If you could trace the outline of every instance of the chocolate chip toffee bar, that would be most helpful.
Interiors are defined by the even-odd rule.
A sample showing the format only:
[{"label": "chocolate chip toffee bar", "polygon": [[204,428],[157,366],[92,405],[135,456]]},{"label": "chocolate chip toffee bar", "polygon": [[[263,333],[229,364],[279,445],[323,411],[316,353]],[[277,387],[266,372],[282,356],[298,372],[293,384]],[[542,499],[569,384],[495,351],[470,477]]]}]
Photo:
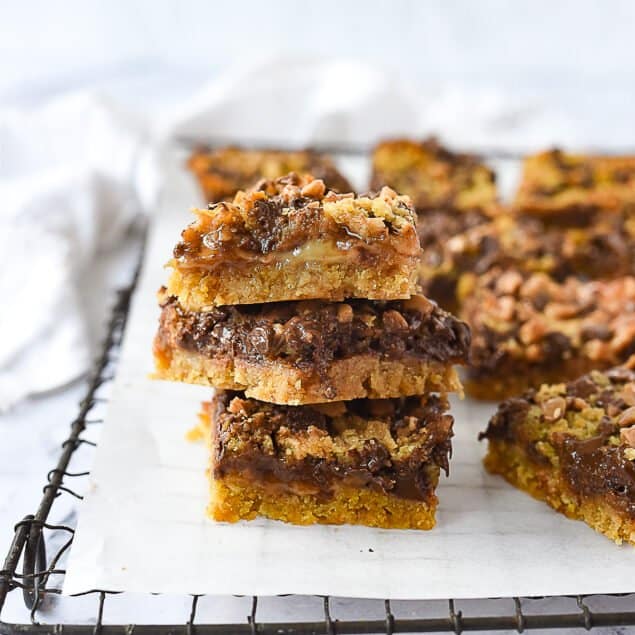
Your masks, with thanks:
[{"label": "chocolate chip toffee bar", "polygon": [[205,210],[195,210],[196,220],[185,230],[169,264],[173,270],[167,286],[170,295],[177,297],[182,307],[190,311],[206,310],[214,306],[309,299],[342,300],[346,298],[405,299],[416,293],[416,270],[421,252],[415,228],[415,214],[408,197],[400,196],[387,187],[372,196],[343,195],[328,191],[322,180],[291,174],[279,179],[262,181],[253,191],[238,193],[232,202],[213,203]]},{"label": "chocolate chip toffee bar", "polygon": [[332,160],[326,155],[309,150],[295,151],[265,150],[246,149],[232,146],[213,149],[204,147],[197,148],[189,158],[187,165],[198,181],[207,202],[230,201],[238,191],[252,189],[262,178],[273,179],[281,177],[291,172],[311,174],[314,178],[322,180],[328,189],[341,193],[352,192],[353,188],[346,178],[337,170]]},{"label": "chocolate chip toffee bar", "polygon": [[453,422],[445,398],[435,395],[386,400],[360,400],[308,406],[281,406],[245,398],[242,394],[220,391],[204,408],[201,420],[208,430],[211,446],[211,501],[208,512],[213,519],[232,522],[262,516],[303,525],[318,523],[340,524],[346,523],[388,528],[430,529],[434,526],[437,501],[435,491],[441,470],[448,471]]},{"label": "chocolate chip toffee bar", "polygon": [[466,390],[469,395],[483,399],[500,399],[518,394],[531,387],[538,388],[541,384],[567,381],[595,369],[606,369],[623,362],[635,352],[635,276],[625,276],[610,280],[587,281],[571,277],[560,283],[543,273],[529,273],[511,269],[494,269],[476,279],[476,286],[466,298],[460,314],[471,327],[472,339],[470,365],[467,373]]},{"label": "chocolate chip toffee bar", "polygon": [[378,188],[385,185],[410,196],[418,215],[417,229],[423,253],[419,276],[422,292],[448,310],[457,310],[456,289],[458,277],[454,275],[457,260],[449,260],[450,252],[445,248],[448,241],[474,227],[482,226],[499,213],[494,172],[475,155],[454,152],[443,146],[434,137],[421,141],[402,139],[385,141],[377,145],[373,153],[371,187]]},{"label": "chocolate chip toffee bar", "polygon": [[635,205],[635,156],[606,156],[573,154],[554,149],[526,157],[524,161],[522,179],[514,203],[515,210],[519,213],[540,216],[550,222],[580,224],[600,214],[623,211],[624,207]]},{"label": "chocolate chip toffee bar", "polygon": [[502,403],[480,437],[488,440],[488,450],[484,463],[489,472],[500,475],[513,485],[541,500],[570,518],[582,520],[617,543],[635,543],[635,357],[631,357],[625,365],[605,371],[594,371],[568,383],[548,384]]}]

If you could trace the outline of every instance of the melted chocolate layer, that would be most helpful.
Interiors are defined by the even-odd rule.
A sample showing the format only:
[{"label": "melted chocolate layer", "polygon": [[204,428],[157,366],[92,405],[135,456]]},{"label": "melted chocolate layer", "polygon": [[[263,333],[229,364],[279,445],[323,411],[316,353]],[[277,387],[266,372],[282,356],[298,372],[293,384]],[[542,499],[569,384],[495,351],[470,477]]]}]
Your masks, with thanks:
[{"label": "melted chocolate layer", "polygon": [[165,298],[160,325],[160,335],[171,339],[178,347],[210,357],[227,356],[258,362],[278,360],[303,366],[322,368],[334,361],[362,354],[374,354],[387,359],[400,359],[404,354],[445,363],[465,363],[470,345],[469,329],[465,324],[421,297],[419,305],[412,301],[393,301],[389,302],[354,300],[344,303],[332,303],[319,301],[291,302],[216,307],[207,312],[188,312],[181,307],[175,298]]}]

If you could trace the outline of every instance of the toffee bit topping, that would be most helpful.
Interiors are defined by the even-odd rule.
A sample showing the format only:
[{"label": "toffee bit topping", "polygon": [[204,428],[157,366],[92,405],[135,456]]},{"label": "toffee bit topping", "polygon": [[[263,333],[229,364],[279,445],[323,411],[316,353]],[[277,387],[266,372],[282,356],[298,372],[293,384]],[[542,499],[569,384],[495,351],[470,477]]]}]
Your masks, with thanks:
[{"label": "toffee bit topping", "polygon": [[323,181],[316,179],[303,186],[301,190],[301,195],[305,197],[309,197],[315,199],[320,200],[324,197],[326,190],[325,186]]},{"label": "toffee bit topping", "polygon": [[598,366],[608,367],[625,361],[635,350],[635,276],[625,276],[611,280],[586,281],[571,277],[560,283],[541,273],[530,273],[496,268],[479,278],[473,291],[464,302],[463,315],[472,326],[474,337],[473,359],[475,367],[487,367],[504,358],[525,359],[538,363],[579,357],[596,362]]}]

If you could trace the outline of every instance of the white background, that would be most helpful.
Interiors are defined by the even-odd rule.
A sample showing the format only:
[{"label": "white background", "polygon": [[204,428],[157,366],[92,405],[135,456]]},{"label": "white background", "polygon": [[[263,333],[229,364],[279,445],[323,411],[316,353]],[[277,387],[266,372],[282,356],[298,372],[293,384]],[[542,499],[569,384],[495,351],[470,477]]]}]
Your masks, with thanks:
[{"label": "white background", "polygon": [[[230,65],[279,54],[360,59],[404,77],[418,91],[438,92],[451,89],[473,101],[476,109],[489,100],[518,97],[529,111],[548,108],[567,120],[576,132],[563,140],[603,145],[633,144],[631,105],[635,100],[635,3],[628,0],[520,0],[513,2],[502,0],[375,0],[267,1],[234,0],[230,2],[133,0],[94,1],[70,0],[60,2],[3,0],[0,5],[0,102],[7,104],[35,104],[46,98],[75,88],[99,87],[143,111],[180,100]],[[512,126],[519,113],[513,113],[508,125]]]}]

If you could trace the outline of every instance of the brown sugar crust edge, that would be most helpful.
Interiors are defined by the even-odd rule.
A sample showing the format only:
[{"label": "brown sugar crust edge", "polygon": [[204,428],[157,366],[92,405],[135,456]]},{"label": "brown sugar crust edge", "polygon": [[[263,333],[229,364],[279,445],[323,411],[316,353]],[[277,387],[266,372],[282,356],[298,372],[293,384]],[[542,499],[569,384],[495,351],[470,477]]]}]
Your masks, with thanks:
[{"label": "brown sugar crust edge", "polygon": [[[156,378],[213,386],[229,390],[244,390],[247,397],[275,403],[294,405],[343,401],[360,398],[384,398],[423,394],[429,392],[462,392],[462,387],[455,370],[452,366],[436,362],[403,359],[399,361],[381,360],[371,355],[354,357],[332,363],[327,378],[322,378],[316,373],[310,377],[296,368],[279,364],[264,365],[237,359],[211,359],[199,354],[177,349],[162,351],[158,338],[155,343]],[[333,392],[324,389],[329,386],[333,387]]]},{"label": "brown sugar crust edge", "polygon": [[175,270],[169,278],[168,293],[178,297],[180,303],[186,310],[200,311],[212,305],[247,304],[293,300],[317,299],[341,301],[347,298],[364,298],[376,300],[406,299],[416,293],[416,269],[418,257],[401,257],[399,266],[389,262],[383,264],[379,262],[371,268],[364,268],[356,261],[336,263],[312,262],[285,263],[282,267],[278,264],[256,264],[247,271],[229,267],[216,269],[213,273],[199,270]]},{"label": "brown sugar crust edge", "polygon": [[539,466],[528,458],[524,450],[503,440],[490,440],[487,454],[484,460],[484,465],[488,472],[501,476],[513,486],[548,504],[554,509],[572,519],[582,520],[594,529],[619,544],[626,542],[635,545],[635,521],[623,516],[599,497],[585,497],[574,492],[556,470],[548,466]]},{"label": "brown sugar crust edge", "polygon": [[326,501],[319,501],[314,494],[293,493],[281,485],[257,482],[237,474],[228,474],[222,478],[213,480],[211,484],[211,500],[208,510],[209,517],[218,521],[236,522],[242,519],[249,520],[262,516],[300,525],[319,524],[354,524],[393,529],[431,529],[435,526],[436,495],[424,502],[394,497],[381,492],[342,485],[334,488],[333,497]]}]

